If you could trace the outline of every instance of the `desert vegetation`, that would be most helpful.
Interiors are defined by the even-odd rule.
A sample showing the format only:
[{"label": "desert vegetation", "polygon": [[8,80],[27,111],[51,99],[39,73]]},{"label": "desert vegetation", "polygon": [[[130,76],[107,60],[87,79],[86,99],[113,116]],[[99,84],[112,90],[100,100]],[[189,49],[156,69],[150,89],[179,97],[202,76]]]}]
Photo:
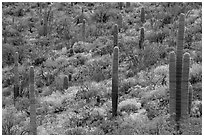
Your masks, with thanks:
[{"label": "desert vegetation", "polygon": [[36,135],[179,135],[202,135],[202,3],[194,2],[151,2],[109,2],[105,3],[99,2],[69,2],[63,3],[41,2],[2,2],[2,135],[26,135],[31,134]]}]

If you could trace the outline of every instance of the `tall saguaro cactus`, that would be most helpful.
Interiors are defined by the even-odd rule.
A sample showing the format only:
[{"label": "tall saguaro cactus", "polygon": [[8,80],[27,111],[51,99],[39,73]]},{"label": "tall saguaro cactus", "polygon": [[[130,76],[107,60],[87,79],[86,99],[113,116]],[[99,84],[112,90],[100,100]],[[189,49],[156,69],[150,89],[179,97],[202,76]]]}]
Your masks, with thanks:
[{"label": "tall saguaro cactus", "polygon": [[189,99],[188,97],[189,93],[188,95],[189,91],[189,75],[190,59],[190,55],[189,53],[185,53],[183,56],[183,60],[181,61],[183,61],[182,76],[181,91],[181,117],[184,118],[184,119],[188,117],[188,103]]},{"label": "tall saguaro cactus", "polygon": [[29,93],[30,103],[30,134],[33,135],[37,135],[37,131],[36,116],[36,109],[35,102],[36,104],[34,89],[34,68],[32,65],[30,68],[29,83],[30,93],[29,91],[30,95]]},{"label": "tall saguaro cactus", "polygon": [[82,41],[85,42],[85,25],[86,21],[87,20],[83,19],[82,24]]},{"label": "tall saguaro cactus", "polygon": [[18,52],[15,52],[14,57],[14,105],[15,103],[16,98],[19,96],[19,84],[20,86],[19,81],[19,77],[18,66],[18,62],[19,56]]},{"label": "tall saguaro cactus", "polygon": [[143,47],[144,39],[144,28],[142,27],[140,31],[140,37],[139,44],[139,48],[141,49],[145,48]]},{"label": "tall saguaro cactus", "polygon": [[185,53],[183,56],[183,47],[184,31],[185,15],[183,14],[181,14],[179,20],[179,27],[177,39],[177,48],[176,57],[174,52],[171,52],[170,55],[169,74],[169,80],[170,100],[170,112],[171,116],[176,123],[177,127],[178,132],[180,127],[180,126],[179,122],[187,117],[188,117],[188,102],[189,74],[190,55],[189,53]]},{"label": "tall saguaro cactus", "polygon": [[119,58],[118,60],[119,56],[119,49],[116,45],[116,47],[114,47],[113,55],[112,70],[112,115],[113,117],[117,116],[118,99],[118,68]]},{"label": "tall saguaro cactus", "polygon": [[122,20],[122,14],[120,12],[118,15],[118,19],[117,22],[119,31],[120,33],[123,25],[123,20],[122,22],[123,18]]},{"label": "tall saguaro cactus", "polygon": [[68,76],[65,76],[64,78],[63,85],[63,89],[68,89]]},{"label": "tall saguaro cactus", "polygon": [[116,23],[114,26],[113,33],[114,41],[113,39],[114,47],[118,45],[118,25]]},{"label": "tall saguaro cactus", "polygon": [[140,18],[141,16],[141,22],[144,23],[145,23],[145,16],[144,7],[141,8],[141,13]]}]

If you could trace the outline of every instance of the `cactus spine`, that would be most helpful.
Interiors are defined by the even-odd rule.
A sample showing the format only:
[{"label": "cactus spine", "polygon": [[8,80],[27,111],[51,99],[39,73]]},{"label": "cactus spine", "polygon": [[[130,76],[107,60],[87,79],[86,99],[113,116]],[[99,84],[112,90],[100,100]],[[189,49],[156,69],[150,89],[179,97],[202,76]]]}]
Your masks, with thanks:
[{"label": "cactus spine", "polygon": [[68,76],[65,76],[64,78],[63,85],[63,89],[66,89],[64,90],[68,89]]},{"label": "cactus spine", "polygon": [[[180,16],[179,23],[179,27],[177,41],[177,48],[176,57],[174,52],[171,52],[170,55],[169,74],[169,79],[170,85],[169,83],[170,95],[170,110],[171,118],[172,116],[174,121],[175,119],[177,131],[179,131],[180,127],[180,123],[179,122],[188,116],[188,91],[189,83],[188,85],[189,75],[189,69],[190,59],[190,55],[189,53],[185,53],[183,56],[183,46],[184,32],[184,28],[185,18],[184,14],[181,14]],[[175,113],[175,117],[174,115]]]},{"label": "cactus spine", "polygon": [[118,45],[118,26],[119,25],[115,24],[113,32],[114,40],[113,39],[114,45],[114,47]]},{"label": "cactus spine", "polygon": [[19,56],[18,52],[15,52],[14,57],[14,105],[15,103],[16,98],[19,96],[19,84],[20,86],[19,81],[19,77],[18,66],[18,62]]},{"label": "cactus spine", "polygon": [[117,116],[118,99],[118,68],[119,58],[118,60],[119,53],[119,49],[116,45],[116,47],[114,47],[113,55],[112,70],[112,115],[113,117]]},{"label": "cactus spine", "polygon": [[37,135],[37,131],[36,116],[36,111],[35,100],[34,85],[34,68],[32,65],[30,68],[29,83],[30,92],[29,96],[30,100],[30,134],[33,135]]},{"label": "cactus spine", "polygon": [[82,24],[82,41],[85,42],[85,25],[86,21],[87,20],[83,19]]}]

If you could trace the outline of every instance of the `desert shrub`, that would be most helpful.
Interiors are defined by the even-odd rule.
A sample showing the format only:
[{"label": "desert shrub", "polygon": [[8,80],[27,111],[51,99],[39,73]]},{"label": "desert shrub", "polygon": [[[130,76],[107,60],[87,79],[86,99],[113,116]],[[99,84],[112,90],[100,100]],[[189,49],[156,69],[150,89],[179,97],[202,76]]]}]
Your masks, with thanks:
[{"label": "desert shrub", "polygon": [[159,87],[158,87],[154,90],[152,90],[148,92],[143,93],[142,99],[147,100],[152,100],[164,98],[167,96],[167,87],[165,86],[161,86]]},{"label": "desert shrub", "polygon": [[198,127],[201,127],[202,123],[200,122],[202,122],[202,118],[197,118],[191,117],[187,119],[186,118],[185,123],[184,122],[181,126],[181,131],[182,135],[201,135],[202,133],[201,128]]},{"label": "desert shrub", "polygon": [[26,127],[22,129],[21,127],[20,129],[21,122],[24,121],[25,121],[26,115],[22,113],[17,111],[14,106],[9,106],[2,110],[2,134],[5,135],[14,135],[18,134],[16,135],[24,134]]},{"label": "desert shrub", "polygon": [[97,82],[102,81],[111,77],[111,73],[110,68],[111,70],[111,64],[110,55],[105,55],[101,57],[97,57],[89,60],[84,64],[88,67],[90,80],[97,81]]},{"label": "desert shrub", "polygon": [[73,45],[73,51],[76,53],[89,52],[91,50],[92,46],[92,44],[83,42],[81,41],[77,42]]},{"label": "desert shrub", "polygon": [[198,82],[198,83],[193,84],[193,98],[196,99],[202,100],[202,82]]},{"label": "desert shrub", "polygon": [[142,127],[140,132],[144,134],[151,135],[153,134],[156,135],[154,134],[159,135],[170,135],[175,133],[174,129],[172,125],[170,123],[169,115],[165,115],[163,116],[159,116],[154,118],[150,121],[148,122]]},{"label": "desert shrub", "polygon": [[7,87],[8,88],[3,88],[2,91],[2,96],[7,97],[11,95],[13,90],[11,88]]},{"label": "desert shrub", "polygon": [[141,103],[140,103],[135,99],[127,99],[123,101],[118,104],[118,107],[119,111],[133,112],[133,113],[137,111],[137,110],[141,108]]},{"label": "desert shrub", "polygon": [[119,89],[119,94],[121,95],[128,94],[130,92],[129,89],[134,86],[135,86],[137,82],[135,78],[134,77],[130,77],[132,78],[125,79],[120,82]]},{"label": "desert shrub", "polygon": [[198,100],[194,100],[192,103],[191,111],[191,115],[194,117],[201,117],[202,115],[202,102]]},{"label": "desert shrub", "polygon": [[81,90],[78,91],[76,96],[78,100],[79,99],[83,99],[87,101],[87,102],[94,101],[96,104],[97,99],[98,96],[100,98],[100,102],[97,102],[98,103],[101,105],[103,105],[100,103],[104,103],[104,101],[109,95],[110,94],[109,91],[108,91],[103,83],[89,82],[85,82],[83,86],[81,86]]},{"label": "desert shrub", "polygon": [[154,85],[167,85],[169,80],[168,79],[168,72],[169,74],[168,70],[169,72],[168,65],[161,65],[163,66],[159,66],[154,69],[152,73],[153,76],[152,81],[154,83],[156,84]]},{"label": "desert shrub", "polygon": [[3,62],[2,63],[3,67],[7,65],[11,65],[14,61],[13,54],[14,56],[14,49],[12,45],[10,44],[3,44],[2,47],[2,60]]},{"label": "desert shrub", "polygon": [[18,111],[27,111],[29,107],[30,103],[30,100],[29,99],[24,97],[25,98],[18,98],[15,103],[15,106]]},{"label": "desert shrub", "polygon": [[198,83],[196,82],[201,82],[202,80],[202,64],[200,64],[194,63],[190,69],[190,80],[191,84]]},{"label": "desert shrub", "polygon": [[144,57],[143,61],[145,69],[146,68],[148,68],[156,63],[157,63],[157,62],[159,58],[159,50],[157,44],[153,43],[153,44],[145,46],[145,48],[143,52]]}]

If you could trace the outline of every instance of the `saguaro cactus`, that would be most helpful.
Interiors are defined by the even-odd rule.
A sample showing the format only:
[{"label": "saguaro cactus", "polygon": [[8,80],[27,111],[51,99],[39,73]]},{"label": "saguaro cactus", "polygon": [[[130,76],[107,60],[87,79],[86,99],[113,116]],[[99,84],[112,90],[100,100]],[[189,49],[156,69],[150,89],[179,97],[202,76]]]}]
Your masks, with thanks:
[{"label": "saguaro cactus", "polygon": [[181,91],[181,117],[185,119],[186,118],[188,117],[188,102],[189,98],[188,97],[189,93],[188,95],[189,91],[189,75],[190,55],[189,53],[185,53],[183,56],[183,60],[181,61],[183,61],[182,72],[182,76]]},{"label": "saguaro cactus", "polygon": [[114,47],[113,55],[112,70],[112,114],[113,118],[115,116],[117,116],[118,99],[118,68],[119,58],[118,60],[119,56],[119,49],[116,45],[116,47]]},{"label": "saguaro cactus", "polygon": [[145,48],[143,47],[144,39],[144,28],[142,27],[140,31],[140,37],[139,44],[139,48],[141,49]]},{"label": "saguaro cactus", "polygon": [[85,42],[85,25],[86,21],[87,20],[83,19],[82,24],[82,41]]},{"label": "saguaro cactus", "polygon": [[185,53],[183,56],[183,46],[184,32],[184,28],[185,18],[184,14],[181,14],[180,16],[179,23],[179,27],[177,41],[177,49],[176,56],[175,58],[175,53],[173,52],[170,53],[169,75],[169,80],[170,100],[170,112],[171,116],[176,123],[177,127],[177,130],[179,130],[180,126],[179,121],[183,120],[184,119],[188,116],[188,101],[189,75],[190,53]]},{"label": "saguaro cactus", "polygon": [[123,23],[122,25],[122,14],[120,12],[118,15],[118,22],[117,20],[118,24],[117,22],[118,26],[119,32],[121,31]]},{"label": "saguaro cactus", "polygon": [[144,23],[145,21],[145,16],[144,7],[141,8],[141,13],[140,18],[141,16],[141,22]]},{"label": "saguaro cactus", "polygon": [[63,85],[63,89],[68,89],[68,76],[65,76],[64,78]]},{"label": "saguaro cactus", "polygon": [[30,90],[29,88],[30,93],[29,91],[30,95],[29,93],[30,103],[30,134],[33,135],[37,135],[37,131],[36,116],[36,108],[35,104],[36,100],[35,100],[34,85],[34,68],[32,65],[30,68],[29,82],[29,86]]},{"label": "saguaro cactus", "polygon": [[113,44],[114,42],[114,47],[118,45],[118,26],[119,25],[115,24],[113,32],[113,38],[114,36]]},{"label": "saguaro cactus", "polygon": [[14,105],[15,103],[16,98],[19,96],[19,84],[20,86],[19,82],[19,78],[18,65],[18,60],[19,56],[18,52],[15,52],[14,57]]},{"label": "saguaro cactus", "polygon": [[171,52],[170,54],[169,65],[169,84],[170,100],[170,115],[172,120],[174,120],[176,115],[176,59],[175,52]]}]

